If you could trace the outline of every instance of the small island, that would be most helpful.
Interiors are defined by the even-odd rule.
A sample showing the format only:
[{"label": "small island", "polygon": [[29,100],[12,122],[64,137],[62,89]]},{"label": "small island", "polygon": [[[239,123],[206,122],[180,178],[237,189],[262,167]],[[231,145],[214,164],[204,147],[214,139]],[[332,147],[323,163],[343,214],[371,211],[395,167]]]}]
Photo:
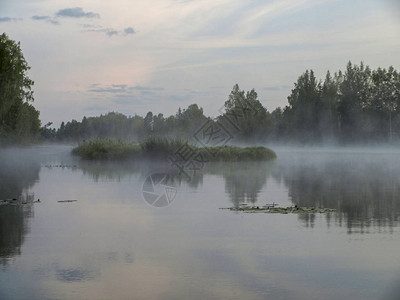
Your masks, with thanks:
[{"label": "small island", "polygon": [[128,160],[155,159],[166,159],[176,157],[182,158],[190,155],[204,162],[214,161],[227,162],[252,161],[267,161],[276,159],[276,153],[272,150],[263,146],[243,147],[234,146],[200,147],[190,144],[186,141],[176,139],[156,138],[150,138],[140,143],[121,140],[109,139],[96,139],[82,142],[72,150],[72,154],[79,156],[84,159],[93,160]]}]

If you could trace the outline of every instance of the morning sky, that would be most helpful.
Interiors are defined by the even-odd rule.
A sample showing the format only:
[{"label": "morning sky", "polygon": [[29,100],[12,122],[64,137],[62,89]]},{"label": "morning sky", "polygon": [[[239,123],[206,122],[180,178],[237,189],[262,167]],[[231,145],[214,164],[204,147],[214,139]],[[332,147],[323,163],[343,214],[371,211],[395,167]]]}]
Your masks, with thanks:
[{"label": "morning sky", "polygon": [[203,107],[206,115],[216,116],[235,83],[245,90],[255,89],[263,105],[270,111],[279,106],[285,106],[293,84],[306,69],[314,69],[318,78],[323,78],[327,70],[331,71],[344,70],[348,60],[358,64],[362,61],[373,68],[393,66],[400,70],[400,0],[281,0],[277,1],[211,0],[153,0],[147,1],[125,0],[102,1],[96,0],[79,1],[21,0],[0,0],[0,33],[6,32],[11,39],[20,41],[24,55],[31,67],[29,74],[34,81],[35,100],[34,105],[41,113],[42,123],[53,122],[58,127],[61,121],[81,120],[84,115],[93,116],[115,111],[130,115],[144,115],[150,111],[168,116],[193,103]]}]

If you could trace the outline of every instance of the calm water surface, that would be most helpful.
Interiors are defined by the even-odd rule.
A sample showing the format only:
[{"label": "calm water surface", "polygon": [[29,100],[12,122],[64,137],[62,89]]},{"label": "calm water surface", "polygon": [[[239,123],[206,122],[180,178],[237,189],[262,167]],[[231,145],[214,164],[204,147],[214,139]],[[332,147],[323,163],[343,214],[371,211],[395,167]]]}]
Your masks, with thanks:
[{"label": "calm water surface", "polygon": [[[0,154],[0,199],[18,198],[23,201],[40,198],[42,203],[0,206],[0,299],[299,299],[400,299],[400,152],[365,150],[313,151],[278,149],[278,161],[271,163],[209,164],[189,182],[175,178],[177,193],[171,205],[164,208],[153,208],[143,200],[142,189],[146,177],[158,166],[150,162],[138,164],[104,164],[81,161],[69,155],[70,147],[47,147],[43,146],[29,150],[2,150]],[[238,213],[218,209],[250,202],[261,206],[272,201],[284,206],[292,205],[336,208],[336,213],[311,215],[255,214]],[[71,203],[59,203],[60,200],[79,200]]]}]

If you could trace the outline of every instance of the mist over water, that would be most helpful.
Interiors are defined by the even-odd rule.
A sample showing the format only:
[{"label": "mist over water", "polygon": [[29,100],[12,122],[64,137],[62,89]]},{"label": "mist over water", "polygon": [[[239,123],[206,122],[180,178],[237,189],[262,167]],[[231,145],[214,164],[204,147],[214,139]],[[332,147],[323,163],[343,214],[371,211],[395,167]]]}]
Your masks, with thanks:
[{"label": "mist over water", "polygon": [[[209,163],[189,181],[170,172],[178,191],[170,207],[152,208],[143,199],[142,188],[146,177],[153,172],[167,167],[151,161],[124,163],[84,161],[70,155],[71,146],[44,146],[20,150],[14,149],[2,150],[0,154],[0,199],[41,199],[41,203],[14,206],[0,205],[0,298],[63,299],[95,298],[99,299],[140,297],[171,299],[188,297],[207,298],[338,299],[386,299],[390,293],[396,299],[396,286],[400,277],[400,266],[397,262],[400,239],[400,152],[394,149],[320,148],[275,148],[279,158],[272,162],[228,163]],[[260,206],[273,202],[283,206],[319,207],[334,208],[337,212],[326,214],[256,214],[236,213],[218,208],[237,206],[243,203]],[[70,203],[56,202],[69,199],[78,201]]]}]

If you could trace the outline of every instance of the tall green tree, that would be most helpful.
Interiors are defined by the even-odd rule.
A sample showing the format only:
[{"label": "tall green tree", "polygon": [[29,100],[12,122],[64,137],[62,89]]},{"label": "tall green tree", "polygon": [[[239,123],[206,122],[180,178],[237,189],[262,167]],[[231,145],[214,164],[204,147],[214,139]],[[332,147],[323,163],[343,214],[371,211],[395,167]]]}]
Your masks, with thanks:
[{"label": "tall green tree", "polygon": [[313,71],[306,70],[298,79],[291,93],[288,97],[289,107],[291,111],[293,131],[295,135],[307,141],[318,139],[318,133],[317,126],[319,122],[318,111],[321,103],[320,92],[320,83],[316,78]]},{"label": "tall green tree", "polygon": [[153,114],[151,111],[147,113],[144,119],[144,127],[145,137],[147,137],[153,134],[153,124],[154,126],[153,118]]},{"label": "tall green tree", "polygon": [[400,74],[391,66],[388,70],[379,68],[372,72],[372,82],[371,93],[372,95],[370,99],[369,110],[374,111],[378,118],[388,125],[386,126],[381,126],[385,128],[383,135],[388,135],[390,141],[393,141],[393,119],[398,119],[398,110],[400,106]]},{"label": "tall green tree", "polygon": [[370,96],[371,76],[371,70],[361,62],[360,65],[353,65],[350,61],[347,65],[346,71],[343,75],[343,80],[340,85],[340,96],[338,104],[338,110],[341,127],[340,129],[342,138],[349,140],[356,140],[363,139],[369,136],[373,127],[368,115],[364,113],[368,108]]},{"label": "tall green tree", "polygon": [[321,87],[320,95],[320,99],[318,108],[318,125],[319,133],[323,140],[329,139],[333,139],[336,135],[339,128],[339,120],[337,110],[338,101],[339,97],[339,85],[341,77],[341,73],[336,74],[332,77],[329,70],[326,75],[325,79]]},{"label": "tall green tree", "polygon": [[194,133],[207,121],[207,117],[203,114],[203,109],[196,104],[192,104],[188,106],[188,108],[183,110],[181,114],[180,132],[182,132],[184,138],[188,139],[192,138]]},{"label": "tall green tree", "polygon": [[27,73],[30,68],[23,55],[19,42],[17,43],[9,38],[4,32],[0,37],[0,134],[4,136],[14,135],[18,137],[29,137],[36,136],[39,132],[40,128],[39,113],[30,103],[34,101],[32,87],[34,83],[28,76]]},{"label": "tall green tree", "polygon": [[245,141],[249,141],[253,139],[257,139],[264,142],[266,138],[272,134],[273,124],[271,117],[269,113],[258,99],[258,95],[254,89],[246,92],[240,89],[238,84],[235,84],[227,100],[224,104],[225,111],[219,118],[220,121],[226,123],[231,129],[231,134],[239,140]]}]

